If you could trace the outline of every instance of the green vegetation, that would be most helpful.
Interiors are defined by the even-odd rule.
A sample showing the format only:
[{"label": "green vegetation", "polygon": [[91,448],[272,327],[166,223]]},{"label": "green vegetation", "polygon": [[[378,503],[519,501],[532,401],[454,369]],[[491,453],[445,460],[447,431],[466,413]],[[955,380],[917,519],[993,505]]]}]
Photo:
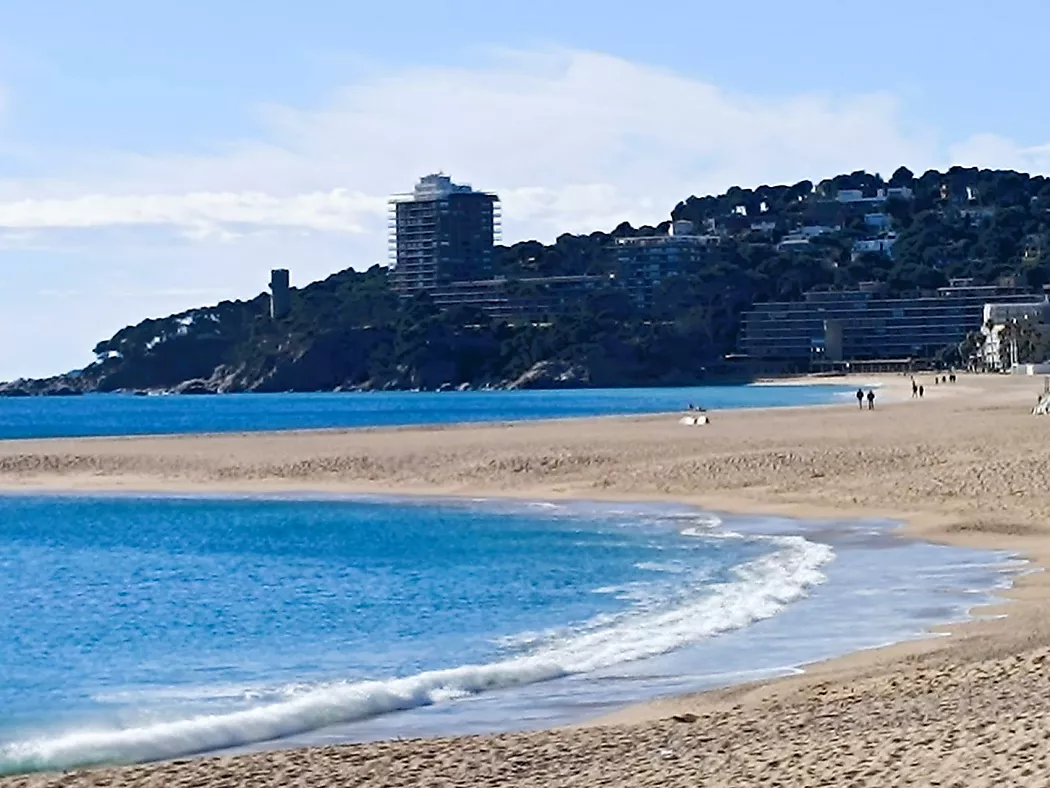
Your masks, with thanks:
[{"label": "green vegetation", "polygon": [[[720,196],[692,197],[676,206],[671,217],[691,220],[699,231],[722,236],[706,262],[659,286],[648,309],[641,309],[614,277],[606,287],[579,295],[564,312],[516,322],[497,321],[470,307],[439,311],[426,296],[402,303],[390,290],[385,269],[347,270],[293,292],[292,313],[279,323],[269,320],[267,296],[199,309],[126,328],[94,348],[99,361],[77,375],[60,378],[63,385],[99,390],[173,388],[195,379],[199,390],[322,390],[340,388],[426,388],[505,385],[545,363],[548,372],[534,375],[531,385],[631,385],[700,382],[735,346],[740,314],[756,301],[799,299],[806,290],[850,287],[869,281],[883,282],[887,296],[909,295],[947,284],[952,277],[970,277],[978,284],[993,283],[1007,275],[1036,290],[1050,281],[1050,180],[1012,172],[954,168],[947,173],[927,172],[918,178],[902,167],[889,179],[859,171],[820,182],[747,189],[735,187]],[[544,276],[618,273],[610,249],[616,237],[665,233],[668,226],[634,228],[624,222],[610,233],[560,236],[551,246],[530,241],[496,249],[495,270],[525,292],[529,287],[512,280]],[[854,251],[857,240],[896,236],[892,254]],[[818,225],[825,229],[799,245],[780,245],[787,234]],[[860,190],[869,201],[836,200],[840,190]],[[911,189],[879,201],[878,189]]]},{"label": "green vegetation", "polygon": [[563,383],[601,385],[686,382],[702,379],[704,355],[694,351],[711,345],[711,333],[686,310],[676,323],[640,319],[621,290],[596,291],[580,301],[573,310],[542,323],[493,321],[477,308],[463,307],[440,311],[426,295],[401,304],[387,285],[386,270],[377,266],[363,273],[348,269],[293,293],[292,310],[288,318],[275,323],[268,316],[268,300],[264,295],[247,302],[229,302],[131,326],[94,348],[99,361],[78,375],[83,387],[108,391],[121,389],[174,388],[189,380],[204,380],[206,389],[275,391],[347,388],[426,388],[503,385],[545,361],[557,361],[561,370],[576,370]]}]

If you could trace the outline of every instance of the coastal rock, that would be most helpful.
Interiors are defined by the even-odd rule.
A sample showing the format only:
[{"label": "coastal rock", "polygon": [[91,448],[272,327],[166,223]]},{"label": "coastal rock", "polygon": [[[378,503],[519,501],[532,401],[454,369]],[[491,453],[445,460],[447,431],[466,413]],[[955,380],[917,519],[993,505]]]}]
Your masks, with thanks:
[{"label": "coastal rock", "polygon": [[48,396],[62,397],[79,396],[84,393],[83,389],[75,385],[78,381],[72,376],[59,376],[59,377],[37,380],[30,380],[20,379],[0,384],[0,397],[15,397]]},{"label": "coastal rock", "polygon": [[556,361],[542,361],[535,364],[527,371],[516,379],[508,383],[504,387],[509,390],[534,389],[581,388],[591,385],[591,381],[589,371],[581,365],[568,362]]},{"label": "coastal rock", "polygon": [[198,379],[182,382],[172,390],[174,394],[187,395],[197,395],[212,394],[216,392],[209,381]]}]

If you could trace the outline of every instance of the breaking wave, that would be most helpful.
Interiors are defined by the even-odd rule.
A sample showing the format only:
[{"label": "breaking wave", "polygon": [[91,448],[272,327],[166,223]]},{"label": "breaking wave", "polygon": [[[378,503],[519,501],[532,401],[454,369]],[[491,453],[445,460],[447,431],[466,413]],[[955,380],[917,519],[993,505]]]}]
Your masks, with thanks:
[{"label": "breaking wave", "polygon": [[589,672],[663,654],[692,643],[771,617],[826,579],[820,568],[834,557],[831,548],[796,536],[766,537],[772,549],[767,555],[734,568],[731,581],[705,587],[693,597],[673,599],[672,606],[601,618],[577,628],[520,641],[531,644],[530,652],[492,663],[429,671],[397,679],[319,684],[303,688],[287,699],[234,712],[199,716],[127,728],[79,730],[0,746],[0,774],[166,759],[278,739],[327,727],[502,689],[512,688]]}]

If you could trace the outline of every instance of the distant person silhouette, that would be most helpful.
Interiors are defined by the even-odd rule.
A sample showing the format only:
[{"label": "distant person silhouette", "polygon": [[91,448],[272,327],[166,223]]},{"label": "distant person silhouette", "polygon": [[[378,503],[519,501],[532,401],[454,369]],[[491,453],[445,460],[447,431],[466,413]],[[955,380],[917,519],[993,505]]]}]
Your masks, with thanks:
[{"label": "distant person silhouette", "polygon": [[921,384],[918,389],[918,394],[920,398],[922,398],[924,394],[924,388]]},{"label": "distant person silhouette", "polygon": [[859,408],[863,410],[864,393],[862,389],[857,389],[856,396],[858,403]]},{"label": "distant person silhouette", "polygon": [[918,385],[913,378],[912,381],[912,397],[915,398],[918,396]]},{"label": "distant person silhouette", "polygon": [[873,410],[874,408],[875,394],[873,390],[869,390],[867,394],[868,409]]}]

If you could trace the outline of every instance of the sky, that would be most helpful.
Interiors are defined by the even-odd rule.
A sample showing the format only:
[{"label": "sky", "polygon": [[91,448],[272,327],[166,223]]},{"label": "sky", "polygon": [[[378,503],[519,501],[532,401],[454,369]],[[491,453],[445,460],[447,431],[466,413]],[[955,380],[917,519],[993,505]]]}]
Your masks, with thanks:
[{"label": "sky", "polygon": [[887,176],[901,164],[917,172],[959,164],[1050,174],[1050,113],[1040,32],[1050,27],[1050,5],[1044,1],[888,0],[873,5],[829,0],[757,0],[655,4],[617,0],[298,0],[0,0],[0,380],[58,373],[90,363],[92,346],[129,324],[230,298],[250,298],[265,289],[271,267],[288,267],[297,286],[346,268],[387,262],[386,199],[437,170],[502,197],[504,242],[610,229],[625,219],[637,225],[662,221],[678,201],[730,187],[815,180],[863,168]]}]

